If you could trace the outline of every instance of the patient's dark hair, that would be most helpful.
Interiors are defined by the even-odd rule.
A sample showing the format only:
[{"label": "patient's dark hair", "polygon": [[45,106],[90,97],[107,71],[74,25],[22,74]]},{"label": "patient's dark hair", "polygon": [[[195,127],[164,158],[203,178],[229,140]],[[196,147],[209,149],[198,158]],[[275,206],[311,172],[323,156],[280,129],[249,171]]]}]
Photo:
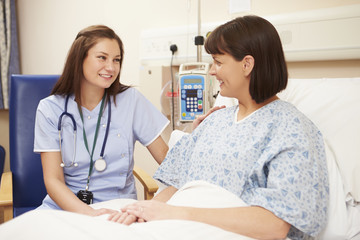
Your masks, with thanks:
[{"label": "patient's dark hair", "polygon": [[124,53],[124,49],[122,41],[116,33],[109,27],[102,25],[93,25],[81,30],[77,35],[68,53],[63,72],[52,90],[51,94],[66,95],[71,94],[75,94],[76,101],[81,105],[81,100],[80,96],[81,92],[81,81],[84,76],[83,71],[83,63],[88,53],[88,51],[102,39],[113,39],[117,41],[120,49],[120,72],[113,84],[106,90],[108,98],[113,95],[114,99],[114,103],[116,94],[126,90],[130,87],[122,84],[119,82]]},{"label": "patient's dark hair", "polygon": [[208,54],[230,54],[235,60],[240,61],[247,55],[251,55],[255,60],[254,67],[251,73],[249,91],[251,96],[257,103],[261,103],[286,88],[288,77],[287,67],[280,38],[276,30],[272,24],[263,18],[256,16],[246,16],[237,18],[218,27],[210,34],[205,43],[205,48]]}]

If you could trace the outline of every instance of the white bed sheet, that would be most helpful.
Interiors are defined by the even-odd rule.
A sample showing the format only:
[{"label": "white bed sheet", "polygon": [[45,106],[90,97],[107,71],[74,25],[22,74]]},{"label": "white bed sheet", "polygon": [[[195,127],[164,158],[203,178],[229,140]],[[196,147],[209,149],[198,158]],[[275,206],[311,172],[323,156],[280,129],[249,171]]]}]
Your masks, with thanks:
[{"label": "white bed sheet", "polygon": [[61,211],[49,210],[40,210],[27,213],[21,217],[14,219],[11,223],[6,223],[0,227],[0,233],[1,239],[10,239],[14,240],[33,239],[41,240],[56,239],[62,240],[67,239],[121,239],[142,240],[146,239],[167,240],[171,239],[175,240],[192,239],[196,240],[204,238],[207,239],[229,239],[238,240],[247,239],[240,236],[220,229],[212,226],[196,222],[173,220],[156,221],[139,224],[135,224],[128,226],[107,221],[100,218],[93,217]]},{"label": "white bed sheet", "polygon": [[[105,220],[106,216],[92,217],[63,211],[53,210],[36,210],[27,213],[8,222],[0,225],[0,233],[1,239],[35,239],[39,240],[44,239],[118,239],[129,239],[136,240],[140,239],[169,240],[181,240],[188,239],[192,240],[205,239],[250,240],[250,238],[221,229],[210,225],[192,221],[176,220],[165,220],[134,224],[127,226]],[[221,188],[202,181],[196,181],[186,185],[181,189],[169,200],[169,204],[187,206],[210,207],[216,207],[220,206],[225,207],[244,206],[244,203],[237,197],[231,193]],[[118,209],[135,200],[123,199],[118,199],[92,205],[95,208],[105,207],[113,209]]]},{"label": "white bed sheet", "polygon": [[[116,238],[137,240],[138,239],[172,240],[195,239],[207,239],[252,240],[250,238],[226,231],[213,226],[193,221],[173,220],[169,220],[155,221],[127,226],[107,221],[107,216],[92,217],[63,211],[51,210],[38,210],[29,212],[7,223],[0,225],[0,233],[1,239],[66,239],[112,239]],[[178,191],[167,203],[173,205],[213,208],[220,207],[240,207],[245,206],[245,203],[235,195],[219,187],[203,181],[195,181],[187,184]],[[332,225],[327,227],[326,233],[317,239],[324,239],[328,240],[337,239],[345,239],[360,240],[359,232],[360,220],[358,217],[360,213],[360,207],[348,207],[348,218],[344,220],[343,216],[338,216],[339,220],[335,224],[348,219],[352,222],[350,229],[344,228],[339,232],[339,226]],[[109,201],[95,204],[91,206],[98,209],[103,207],[117,210],[126,205],[136,201],[131,199],[117,199]],[[349,224],[345,224],[341,226],[346,226]]]}]

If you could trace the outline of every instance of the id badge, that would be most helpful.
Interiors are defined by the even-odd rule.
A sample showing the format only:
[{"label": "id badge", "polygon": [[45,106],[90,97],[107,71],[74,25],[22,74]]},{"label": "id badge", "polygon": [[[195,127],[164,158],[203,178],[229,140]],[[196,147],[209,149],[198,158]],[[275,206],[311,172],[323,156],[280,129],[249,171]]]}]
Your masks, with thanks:
[{"label": "id badge", "polygon": [[93,193],[90,191],[84,190],[80,190],[79,192],[78,190],[77,196],[81,201],[89,205],[90,204],[92,204],[93,200]]}]

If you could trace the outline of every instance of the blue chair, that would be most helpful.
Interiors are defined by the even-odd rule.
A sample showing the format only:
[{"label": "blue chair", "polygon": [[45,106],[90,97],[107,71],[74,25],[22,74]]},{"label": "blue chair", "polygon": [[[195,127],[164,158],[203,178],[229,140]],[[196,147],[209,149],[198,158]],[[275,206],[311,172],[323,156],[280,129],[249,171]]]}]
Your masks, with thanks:
[{"label": "blue chair", "polygon": [[[55,83],[59,77],[58,75],[12,75],[11,82],[9,109],[10,137],[10,166],[11,172],[3,173],[0,190],[0,210],[2,206],[4,210],[4,221],[9,220],[39,206],[46,194],[46,190],[43,179],[42,168],[40,154],[33,152],[34,142],[34,130],[36,110],[40,100],[48,96]],[[150,199],[158,188],[156,182],[142,170],[135,167],[134,174],[143,186],[145,199]]]},{"label": "blue chair", "polygon": [[46,191],[43,179],[42,169],[40,155],[33,152],[34,138],[35,115],[38,104],[41,99],[49,96],[52,88],[59,77],[58,75],[41,75],[13,75],[11,78],[9,106],[10,162],[11,173],[3,173],[12,176],[12,205],[4,214],[11,218],[18,216],[25,212],[35,208],[41,204],[42,200],[46,196]]}]

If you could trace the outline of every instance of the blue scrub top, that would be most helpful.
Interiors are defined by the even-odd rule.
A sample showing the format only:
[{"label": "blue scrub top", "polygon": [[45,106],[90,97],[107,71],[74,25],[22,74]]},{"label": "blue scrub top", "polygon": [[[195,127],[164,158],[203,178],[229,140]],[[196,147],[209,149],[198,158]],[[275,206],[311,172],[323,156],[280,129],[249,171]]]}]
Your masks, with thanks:
[{"label": "blue scrub top", "polygon": [[[91,175],[89,189],[94,195],[93,203],[119,198],[129,198],[136,199],[135,179],[132,172],[134,164],[133,155],[135,142],[139,141],[142,145],[147,146],[153,142],[162,132],[170,121],[138,91],[132,87],[116,96],[116,105],[111,96],[111,120],[108,138],[105,147],[104,156],[107,166],[103,172],[99,172],[94,169]],[[80,190],[84,190],[86,186],[90,162],[90,156],[85,146],[83,136],[83,124],[73,95],[69,97],[68,112],[73,115],[77,126],[76,143],[76,152],[74,146],[74,134],[72,120],[66,116],[62,118],[62,139],[61,154],[66,165],[70,165],[75,151],[77,167],[63,167],[66,185],[76,194]],[[59,117],[64,111],[66,96],[52,95],[40,101],[36,114],[34,152],[56,152],[60,151],[58,128]],[[92,148],[101,102],[92,111],[82,108],[85,129],[90,153]],[[105,134],[108,116],[108,103],[103,112],[93,158],[94,161],[99,158]],[[40,208],[51,208],[60,209],[47,194]]]}]

